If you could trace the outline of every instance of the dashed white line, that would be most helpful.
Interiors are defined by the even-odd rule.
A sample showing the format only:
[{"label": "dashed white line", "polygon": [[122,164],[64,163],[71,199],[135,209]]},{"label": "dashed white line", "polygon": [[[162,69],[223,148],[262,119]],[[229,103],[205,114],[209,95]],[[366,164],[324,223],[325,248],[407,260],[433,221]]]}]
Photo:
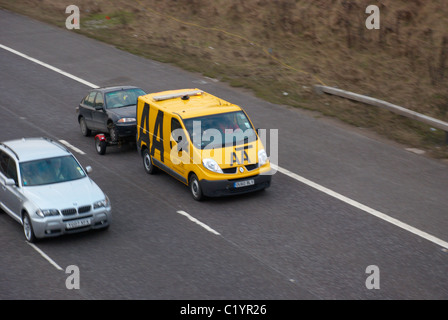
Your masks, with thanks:
[{"label": "dashed white line", "polygon": [[63,269],[53,260],[44,252],[39,248],[35,245],[33,243],[27,242],[32,248],[36,251],[51,264],[58,270],[62,271]]},{"label": "dashed white line", "polygon": [[176,212],[178,213],[185,216],[190,220],[195,223],[199,225],[208,231],[216,235],[220,235],[220,233],[216,231],[207,225],[198,220],[190,215],[184,211],[179,210],[179,211]]},{"label": "dashed white line", "polygon": [[[448,249],[448,242],[442,240],[438,238],[398,220],[378,211],[349,198],[298,175],[286,169],[273,165],[273,169],[276,169],[280,172],[300,182],[305,184],[330,196],[340,200],[363,211],[399,227],[423,238],[447,249]],[[92,88],[98,88],[98,86],[50,65],[22,53],[6,46],[0,44],[0,47],[8,51],[45,67],[86,85]],[[186,216],[192,221],[197,223],[212,233],[219,235],[219,233],[214,230],[183,211],[178,211],[178,213]],[[64,141],[60,139],[61,143],[66,143],[74,150],[82,154],[86,154],[84,152]]]},{"label": "dashed white line", "polygon": [[57,140],[61,143],[67,147],[71,149],[80,154],[84,155],[86,153],[84,152],[78,148],[74,146],[68,142],[64,140]]}]

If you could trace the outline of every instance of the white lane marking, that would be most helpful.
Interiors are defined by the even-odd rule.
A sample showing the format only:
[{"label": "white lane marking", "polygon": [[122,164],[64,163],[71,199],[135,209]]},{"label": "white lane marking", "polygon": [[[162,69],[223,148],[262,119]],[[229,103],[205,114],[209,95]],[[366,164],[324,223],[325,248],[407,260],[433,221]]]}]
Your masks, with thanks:
[{"label": "white lane marking", "polygon": [[33,243],[27,242],[32,248],[36,251],[51,264],[58,270],[62,271],[63,269],[53,260],[39,248],[35,245]]},{"label": "white lane marking", "polygon": [[340,194],[334,191],[311,181],[288,170],[277,166],[273,164],[270,165],[277,168],[278,171],[298,181],[324,193],[328,195],[346,203],[354,207],[401,228],[443,247],[448,249],[448,242],[442,240],[425,232],[418,229],[376,210],[362,204],[358,202]]},{"label": "white lane marking", "polygon": [[[322,186],[279,166],[272,164],[273,168],[286,175],[294,179],[326,194],[342,201],[363,211],[399,227],[423,238],[447,249],[448,249],[448,242],[442,240],[438,238],[398,220],[349,198]],[[0,44],[0,47],[13,53],[53,70],[93,88],[98,88],[98,86],[51,66],[36,59],[30,57],[15,50]],[[197,221],[196,219],[185,213],[188,217]]]},{"label": "white lane marking", "polygon": [[29,56],[13,49],[8,47],[1,44],[0,43],[0,48],[2,48],[10,52],[29,60],[40,65],[49,69],[65,76],[79,82],[92,88],[98,88],[98,86],[73,75],[55,67],[36,59]]},{"label": "white lane marking", "polygon": [[84,152],[78,148],[72,145],[66,141],[64,140],[57,140],[61,143],[71,149],[80,154],[85,155],[85,152]]},{"label": "white lane marking", "polygon": [[198,220],[190,215],[184,211],[179,210],[179,211],[176,212],[178,213],[185,216],[190,220],[193,222],[194,222],[204,228],[208,231],[216,235],[220,235],[220,233],[211,228],[207,225]]}]

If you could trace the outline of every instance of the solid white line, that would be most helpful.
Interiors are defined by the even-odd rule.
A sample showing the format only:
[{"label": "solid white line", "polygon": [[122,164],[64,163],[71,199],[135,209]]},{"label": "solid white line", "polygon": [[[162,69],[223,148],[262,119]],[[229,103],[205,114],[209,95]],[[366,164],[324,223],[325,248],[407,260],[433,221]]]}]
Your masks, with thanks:
[{"label": "solid white line", "polygon": [[84,152],[78,148],[72,145],[66,141],[64,140],[58,140],[59,142],[63,144],[69,148],[70,148],[76,152],[81,154],[83,155],[86,153]]},{"label": "solid white line", "polygon": [[2,48],[10,52],[29,60],[40,65],[49,69],[65,76],[79,82],[92,88],[98,88],[98,86],[82,79],[64,71],[41,61],[31,57],[13,49],[8,47],[1,44],[0,43],[0,48]]},{"label": "solid white line", "polygon": [[220,233],[219,233],[205,224],[193,217],[184,211],[179,210],[179,211],[176,212],[178,213],[185,216],[190,220],[193,222],[197,223],[199,225],[204,228],[208,231],[216,235],[220,235]]},{"label": "solid white line", "polygon": [[[280,172],[296,180],[339,200],[390,223],[410,232],[434,243],[447,249],[448,249],[448,242],[442,240],[416,228],[409,225],[387,215],[344,196],[298,175],[286,169],[279,167],[276,165],[272,164],[273,169],[276,169]],[[0,48],[2,48],[27,59],[75,80],[92,88],[98,88],[98,86],[61,70],[10,48],[0,44]],[[183,211],[178,211],[178,213],[185,215],[191,220],[197,223],[213,233],[220,235],[216,231],[199,221]],[[83,155],[84,152],[70,145],[73,148],[79,150]]]},{"label": "solid white line", "polygon": [[362,204],[358,202],[320,185],[311,181],[288,170],[277,166],[273,164],[270,164],[280,172],[298,181],[307,185],[328,195],[346,203],[354,207],[401,228],[421,237],[447,249],[448,249],[448,242],[442,240],[425,232],[378,211]]},{"label": "solid white line", "polygon": [[58,270],[62,271],[63,269],[53,260],[39,248],[35,245],[33,243],[27,242],[31,247],[35,250],[51,264]]}]

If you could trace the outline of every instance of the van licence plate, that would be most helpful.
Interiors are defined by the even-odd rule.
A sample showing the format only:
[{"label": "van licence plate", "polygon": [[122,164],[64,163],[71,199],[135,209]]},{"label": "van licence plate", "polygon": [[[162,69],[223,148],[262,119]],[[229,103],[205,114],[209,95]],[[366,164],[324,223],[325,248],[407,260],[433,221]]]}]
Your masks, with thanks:
[{"label": "van licence plate", "polygon": [[236,188],[243,187],[247,186],[254,185],[254,179],[249,179],[251,180],[239,181],[234,183],[234,187]]},{"label": "van licence plate", "polygon": [[88,226],[91,225],[91,219],[89,218],[87,219],[78,220],[67,222],[66,223],[66,228],[68,229],[72,229],[80,227]]}]

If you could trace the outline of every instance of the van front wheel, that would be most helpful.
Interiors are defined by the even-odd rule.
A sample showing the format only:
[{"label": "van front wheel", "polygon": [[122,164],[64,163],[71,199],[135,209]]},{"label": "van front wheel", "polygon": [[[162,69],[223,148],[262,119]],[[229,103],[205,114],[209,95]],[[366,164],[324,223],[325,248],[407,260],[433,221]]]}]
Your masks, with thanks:
[{"label": "van front wheel", "polygon": [[196,201],[200,201],[204,198],[202,190],[200,186],[199,181],[196,175],[194,174],[195,173],[191,174],[189,181],[190,189],[193,197]]}]

